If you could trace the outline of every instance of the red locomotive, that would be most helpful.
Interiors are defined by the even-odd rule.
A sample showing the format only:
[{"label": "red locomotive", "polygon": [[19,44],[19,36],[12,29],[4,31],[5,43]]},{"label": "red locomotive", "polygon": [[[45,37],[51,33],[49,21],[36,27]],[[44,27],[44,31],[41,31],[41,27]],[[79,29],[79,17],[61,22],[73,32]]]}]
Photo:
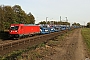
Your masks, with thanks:
[{"label": "red locomotive", "polygon": [[31,24],[11,24],[9,32],[10,36],[10,38],[17,38],[22,37],[27,35],[30,36],[35,34],[40,33],[40,26]]}]

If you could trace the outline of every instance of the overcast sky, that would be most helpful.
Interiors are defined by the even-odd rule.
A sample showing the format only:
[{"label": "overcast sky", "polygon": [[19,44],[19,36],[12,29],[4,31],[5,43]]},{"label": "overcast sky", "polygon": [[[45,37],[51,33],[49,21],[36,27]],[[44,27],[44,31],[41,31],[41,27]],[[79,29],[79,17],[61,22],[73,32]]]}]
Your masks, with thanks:
[{"label": "overcast sky", "polygon": [[48,17],[47,20],[49,21],[56,20],[54,21],[59,21],[60,15],[62,17],[62,21],[65,21],[65,17],[67,17],[69,22],[72,23],[76,22],[77,23],[84,24],[85,22],[85,24],[90,21],[90,0],[0,0],[0,5],[10,5],[8,6],[20,5],[23,10],[27,13],[31,12],[35,17],[36,21],[36,23],[40,22],[41,21],[45,21],[46,17]]}]

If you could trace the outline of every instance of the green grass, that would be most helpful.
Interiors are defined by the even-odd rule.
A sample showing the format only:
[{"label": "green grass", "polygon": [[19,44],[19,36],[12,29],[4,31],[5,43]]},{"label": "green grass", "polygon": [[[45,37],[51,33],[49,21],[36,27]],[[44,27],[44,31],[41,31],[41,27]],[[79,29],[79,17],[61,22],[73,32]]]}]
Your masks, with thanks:
[{"label": "green grass", "polygon": [[90,28],[83,28],[81,32],[85,43],[86,43],[89,53],[90,51]]}]

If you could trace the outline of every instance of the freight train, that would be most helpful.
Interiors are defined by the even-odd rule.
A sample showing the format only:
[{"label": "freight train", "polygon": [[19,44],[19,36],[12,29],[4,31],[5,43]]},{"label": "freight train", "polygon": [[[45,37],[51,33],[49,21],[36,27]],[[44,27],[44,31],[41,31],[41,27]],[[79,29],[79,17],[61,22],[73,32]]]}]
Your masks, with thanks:
[{"label": "freight train", "polygon": [[43,25],[29,24],[11,24],[10,26],[9,33],[9,37],[12,38],[19,38],[27,36],[31,36],[37,34],[47,34],[55,32],[58,32],[63,30],[70,29],[70,26],[62,25]]},{"label": "freight train", "polygon": [[27,36],[31,36],[37,34],[49,34],[50,33],[48,28],[44,26],[37,25],[33,24],[12,24],[10,25],[9,34],[9,38],[19,38]]}]

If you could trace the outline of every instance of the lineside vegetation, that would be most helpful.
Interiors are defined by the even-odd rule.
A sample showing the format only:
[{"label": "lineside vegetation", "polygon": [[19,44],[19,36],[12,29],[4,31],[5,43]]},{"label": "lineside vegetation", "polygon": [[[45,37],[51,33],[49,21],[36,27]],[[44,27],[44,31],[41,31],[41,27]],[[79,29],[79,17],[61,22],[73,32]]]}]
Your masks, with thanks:
[{"label": "lineside vegetation", "polygon": [[88,50],[90,54],[90,28],[83,28],[81,32],[85,43],[88,49]]}]

